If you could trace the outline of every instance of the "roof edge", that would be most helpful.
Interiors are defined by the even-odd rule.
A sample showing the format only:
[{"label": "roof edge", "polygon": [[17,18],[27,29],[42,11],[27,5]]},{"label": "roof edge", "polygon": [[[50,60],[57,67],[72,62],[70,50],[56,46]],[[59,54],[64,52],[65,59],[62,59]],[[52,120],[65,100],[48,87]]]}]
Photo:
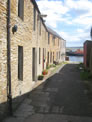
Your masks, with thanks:
[{"label": "roof edge", "polygon": [[[40,17],[41,20],[43,25],[44,25],[44,26],[46,30],[46,31],[59,38],[60,39],[64,40],[65,41],[67,41],[63,39],[58,33],[49,27],[45,26],[47,25],[45,24],[43,19],[44,18]],[[35,0],[31,0],[31,1],[36,9],[37,9],[38,13],[41,14],[41,13],[37,4]],[[53,33],[48,30],[48,28],[50,28],[53,32],[57,33],[55,34]]]}]

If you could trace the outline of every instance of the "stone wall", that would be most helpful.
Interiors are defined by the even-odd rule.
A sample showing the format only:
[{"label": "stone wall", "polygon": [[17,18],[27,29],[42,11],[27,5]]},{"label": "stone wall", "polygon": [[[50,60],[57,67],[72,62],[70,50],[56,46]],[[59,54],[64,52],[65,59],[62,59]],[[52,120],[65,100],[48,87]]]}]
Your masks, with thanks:
[{"label": "stone wall", "polygon": [[[24,20],[21,20],[21,18],[19,18],[17,12],[18,14],[18,1],[16,0],[12,0],[11,3],[11,73],[12,89],[12,97],[15,98],[24,94],[30,91],[31,89],[32,91],[32,37],[33,25],[32,27],[33,23],[33,18],[32,13],[33,13],[32,9],[33,11],[33,6],[31,2],[29,1],[31,0],[24,1]],[[23,46],[23,81],[19,80],[18,77],[18,46]],[[15,24],[16,26],[17,24],[18,30],[17,32],[13,34],[12,32],[12,28]]]},{"label": "stone wall", "polygon": [[[37,72],[37,76],[41,74],[42,74],[43,68],[43,47],[45,50],[46,46],[46,39],[45,34],[46,30],[44,26],[41,21],[41,35],[39,34],[39,30],[40,20],[37,19],[38,17],[38,11],[36,10],[36,25],[35,32],[33,28],[33,24],[34,18],[33,20],[34,12],[33,14],[34,5],[29,1],[31,0],[25,0],[24,7],[24,19],[23,21],[19,18],[17,14],[18,12],[18,5],[17,0],[12,0],[11,6],[11,63],[12,85],[12,95],[13,99],[17,97],[21,96],[31,91],[34,86],[36,82],[34,81],[32,81],[32,50],[34,47],[37,51],[37,56],[36,60],[37,60],[36,68]],[[23,51],[24,55],[23,62],[23,81],[18,80],[18,46],[23,46]],[[18,27],[18,31],[14,34],[12,32],[12,27],[15,25],[19,26]],[[39,48],[41,48],[41,62],[39,65]],[[44,70],[46,67],[46,60],[44,63]],[[12,3],[16,2],[14,3],[16,4],[12,4]],[[15,5],[17,6],[14,6]]]},{"label": "stone wall", "polygon": [[0,116],[1,114],[0,118],[0,120],[3,113],[4,113],[6,108],[7,94],[7,27],[6,29],[7,22],[6,17],[7,13],[6,8],[6,0],[2,1],[0,0]]},{"label": "stone wall", "polygon": [[[48,33],[46,27],[43,23],[41,19],[38,19],[38,16],[39,12],[36,8],[36,25],[35,32],[33,27],[34,21],[34,4],[29,0],[24,0],[24,20],[23,20],[19,17],[18,16],[18,0],[11,0],[11,29],[10,27],[11,35],[11,76],[12,88],[13,108],[16,108],[16,105],[22,101],[22,99],[24,99],[25,94],[29,93],[33,88],[36,83],[32,78],[32,72],[33,72],[32,68],[33,66],[32,61],[33,57],[32,50],[34,48],[36,49],[37,55],[36,59],[37,61],[35,65],[36,65],[37,76],[41,74],[44,69],[46,69],[47,59],[47,54],[49,51],[49,60],[50,64],[54,63],[53,62],[53,52],[54,54],[54,60],[57,60],[57,53],[59,53],[61,49],[60,42],[60,41],[56,36],[55,41],[55,45],[53,45],[53,34],[50,34],[50,43],[48,46]],[[1,103],[0,110],[0,115],[3,114],[3,113],[6,108],[5,104],[7,104],[7,27],[7,19],[6,21],[7,13],[7,0],[3,0],[3,2],[0,1],[0,26],[1,24],[0,31],[0,75],[0,105]],[[23,48],[23,80],[19,80],[18,77],[18,46],[22,46]],[[18,28],[17,32],[13,33],[12,30],[15,24]],[[40,64],[39,61],[39,47],[41,49]],[[52,61],[50,62],[50,58],[52,52]],[[41,23],[41,35],[40,32],[40,21]],[[59,40],[59,44],[58,46],[58,42]],[[60,61],[59,57],[58,60]],[[1,104],[6,103],[3,105]],[[43,51],[44,49],[44,53]]]},{"label": "stone wall", "polygon": [[66,41],[62,39],[61,38],[60,44],[61,56],[61,61],[65,61],[66,51]]},{"label": "stone wall", "polygon": [[48,51],[50,55],[49,63],[50,62],[49,64],[53,64],[53,61],[56,61],[61,62],[62,61],[61,58],[61,52],[62,54],[61,49],[61,43],[64,41],[62,40],[58,37],[55,36],[55,40],[53,40],[53,34],[50,34],[50,44],[48,44]]}]

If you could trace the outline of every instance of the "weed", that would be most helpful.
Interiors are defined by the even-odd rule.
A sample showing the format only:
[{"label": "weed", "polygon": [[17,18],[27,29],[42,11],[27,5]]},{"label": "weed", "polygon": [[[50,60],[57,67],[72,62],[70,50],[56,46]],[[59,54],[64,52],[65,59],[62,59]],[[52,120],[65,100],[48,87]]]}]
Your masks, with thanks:
[{"label": "weed", "polygon": [[88,80],[92,79],[92,76],[90,72],[85,70],[81,72],[80,75],[82,80]]}]

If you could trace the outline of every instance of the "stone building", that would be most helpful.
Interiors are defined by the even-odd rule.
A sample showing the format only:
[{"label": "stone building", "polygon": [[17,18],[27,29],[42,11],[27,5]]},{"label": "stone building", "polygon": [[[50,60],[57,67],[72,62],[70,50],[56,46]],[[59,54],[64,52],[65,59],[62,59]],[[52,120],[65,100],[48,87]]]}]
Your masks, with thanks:
[{"label": "stone building", "polygon": [[0,120],[1,118],[1,117],[3,114],[7,106],[7,102],[6,104],[7,98],[7,31],[6,27],[7,23],[7,19],[6,17],[7,13],[6,9],[7,11],[6,2],[7,1],[2,1],[0,0]]},{"label": "stone building", "polygon": [[59,34],[58,34],[53,30],[51,28],[47,27],[48,35],[48,45],[47,49],[48,47],[47,58],[48,61],[47,61],[50,66],[51,63],[52,65],[54,61],[58,62],[65,61],[65,46],[66,48],[65,40],[60,37]]},{"label": "stone building", "polygon": [[12,106],[14,110],[18,104],[24,99],[25,95],[29,93],[37,82],[37,76],[43,73],[41,72],[46,68],[47,62],[49,65],[53,63],[53,61],[61,61],[61,55],[65,48],[65,45],[63,51],[62,51],[61,47],[61,43],[65,42],[64,41],[58,34],[54,32],[50,32],[46,26],[41,16],[41,14],[35,0],[0,0],[0,52],[0,117],[5,114],[6,110],[10,110],[11,113],[12,108]]},{"label": "stone building", "polygon": [[60,43],[61,56],[61,60],[59,61],[65,61],[66,51],[66,39],[65,41],[62,37]]}]

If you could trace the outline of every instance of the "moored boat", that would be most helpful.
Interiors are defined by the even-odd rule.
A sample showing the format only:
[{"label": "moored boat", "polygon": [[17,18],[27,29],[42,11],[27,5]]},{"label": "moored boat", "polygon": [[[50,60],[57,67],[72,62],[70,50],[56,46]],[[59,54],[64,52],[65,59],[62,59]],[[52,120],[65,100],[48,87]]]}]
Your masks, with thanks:
[{"label": "moored boat", "polygon": [[66,52],[67,57],[68,56],[84,56],[84,52],[79,49],[78,50],[73,52],[74,51]]}]

